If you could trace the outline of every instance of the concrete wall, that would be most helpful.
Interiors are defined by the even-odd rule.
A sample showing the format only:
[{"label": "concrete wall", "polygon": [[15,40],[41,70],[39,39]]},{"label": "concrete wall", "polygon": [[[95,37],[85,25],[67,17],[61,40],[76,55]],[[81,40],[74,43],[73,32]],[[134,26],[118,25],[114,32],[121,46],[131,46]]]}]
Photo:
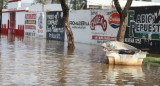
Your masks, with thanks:
[{"label": "concrete wall", "polygon": [[[112,9],[113,10],[82,10],[76,11],[72,11],[71,10],[69,19],[70,21],[70,25],[72,29],[74,35],[75,41],[76,42],[86,43],[91,44],[101,44],[105,42],[110,41],[116,40],[117,35],[119,28],[120,21],[119,16],[119,15],[116,10]],[[66,39],[67,41],[67,38]]]},{"label": "concrete wall", "polygon": [[6,25],[8,28],[8,21],[10,16],[9,13],[2,13],[2,25]]},{"label": "concrete wall", "polygon": [[[73,32],[75,40],[75,42],[85,43],[92,44],[100,44],[105,42],[110,41],[116,40],[117,33],[119,28],[120,21],[119,19],[119,15],[116,10],[112,9],[113,10],[86,10],[70,11],[69,22]],[[47,39],[52,39],[53,37],[53,36],[58,38],[58,40],[60,36],[62,39],[67,41],[67,35],[63,36],[64,30],[63,32],[63,27],[64,27],[62,23],[63,23],[62,19],[63,13],[60,11],[51,11],[46,13],[38,12],[16,12],[16,28],[14,29],[24,29],[24,36],[29,36],[45,38],[46,38],[47,35]],[[10,19],[9,15],[11,14],[9,13],[3,13],[3,23],[1,24],[7,24],[8,19]],[[52,34],[52,38],[47,34]],[[42,23],[42,19],[44,20]]]},{"label": "concrete wall", "polygon": [[18,29],[18,25],[25,25],[25,21],[24,23],[25,17],[25,13],[27,12],[17,12],[16,15],[16,28],[14,29]]}]

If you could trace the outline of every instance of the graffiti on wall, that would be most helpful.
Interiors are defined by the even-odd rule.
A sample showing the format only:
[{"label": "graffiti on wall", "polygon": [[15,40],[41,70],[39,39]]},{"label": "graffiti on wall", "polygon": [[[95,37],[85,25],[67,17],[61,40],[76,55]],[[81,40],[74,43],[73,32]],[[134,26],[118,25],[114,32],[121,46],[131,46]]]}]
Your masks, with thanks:
[{"label": "graffiti on wall", "polygon": [[30,14],[25,14],[25,36],[35,36],[36,34],[36,22],[37,14],[33,13],[28,13]]},{"label": "graffiti on wall", "polygon": [[126,33],[125,38],[125,42],[130,43],[144,45],[142,44],[147,44],[147,42],[150,47],[152,47],[153,46],[153,42],[155,42],[154,44],[159,43],[156,41],[160,41],[160,10],[158,6],[151,6],[153,7],[149,6],[151,7],[137,7],[131,8],[131,9],[128,16],[128,24]]},{"label": "graffiti on wall", "polygon": [[42,13],[40,13],[40,16],[38,18],[38,25],[39,29],[42,29],[43,27],[43,23],[42,18],[43,20]]},{"label": "graffiti on wall", "polygon": [[46,19],[46,32],[47,34],[46,35],[47,39],[51,39],[56,40],[64,41],[65,33],[63,21],[62,16],[63,18],[63,13],[60,11],[55,11],[51,12],[47,12]]},{"label": "graffiti on wall", "polygon": [[112,41],[116,40],[117,33],[119,28],[120,23],[119,14],[118,15],[117,11],[113,10],[111,11],[91,11],[91,18],[90,27],[92,36],[92,40],[97,43],[99,44],[104,43],[108,41]]},{"label": "graffiti on wall", "polygon": [[38,12],[37,15],[37,36],[43,38],[44,33],[43,35],[44,32],[43,27],[43,21],[44,23],[43,18],[43,13],[42,12]]}]

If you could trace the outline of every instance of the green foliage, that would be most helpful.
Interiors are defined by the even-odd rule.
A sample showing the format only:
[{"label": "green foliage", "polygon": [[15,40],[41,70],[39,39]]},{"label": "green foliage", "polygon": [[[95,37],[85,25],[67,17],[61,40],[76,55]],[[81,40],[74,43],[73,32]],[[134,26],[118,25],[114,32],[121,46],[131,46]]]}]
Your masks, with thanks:
[{"label": "green foliage", "polygon": [[42,3],[42,0],[34,0],[35,3]]},{"label": "green foliage", "polygon": [[8,7],[8,0],[4,0],[4,5],[3,9],[7,9]]},{"label": "green foliage", "polygon": [[160,58],[150,57],[146,57],[144,60],[144,62],[157,63],[159,63],[160,65]]},{"label": "green foliage", "polygon": [[[54,3],[60,4],[59,3],[61,2],[58,0],[50,0],[52,5]],[[43,0],[34,0],[34,3],[43,3]],[[48,0],[44,0],[44,2],[49,3],[46,1],[50,1]]]},{"label": "green foliage", "polygon": [[72,5],[71,9],[76,10],[80,9],[81,5],[82,5],[83,1],[87,1],[85,0],[71,0],[73,1],[69,3]]},{"label": "green foliage", "polygon": [[51,4],[55,3],[60,4],[60,0],[52,0],[51,3]]}]

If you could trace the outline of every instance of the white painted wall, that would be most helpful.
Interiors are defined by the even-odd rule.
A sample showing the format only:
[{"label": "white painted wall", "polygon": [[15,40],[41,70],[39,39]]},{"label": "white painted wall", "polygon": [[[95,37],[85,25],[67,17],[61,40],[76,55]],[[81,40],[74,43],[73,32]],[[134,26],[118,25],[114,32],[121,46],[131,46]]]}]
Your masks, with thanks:
[{"label": "white painted wall", "polygon": [[6,24],[7,29],[8,27],[8,23],[9,17],[10,19],[9,13],[2,13],[2,24]]},{"label": "white painted wall", "polygon": [[[48,5],[44,5],[44,10],[47,11],[62,11],[61,6],[60,4],[46,4]],[[42,4],[38,4],[40,3],[33,5],[29,6],[29,11],[38,12],[42,12]]]},{"label": "white painted wall", "polygon": [[14,2],[8,3],[8,9],[18,8],[21,7],[21,1],[17,1],[19,2]]},{"label": "white painted wall", "polygon": [[152,0],[152,2],[160,2],[160,0]]},{"label": "white painted wall", "polygon": [[[117,35],[119,28],[120,27],[116,28],[111,27],[111,24],[109,24],[109,19],[112,14],[118,11],[111,9],[113,10],[84,10],[74,11],[70,11],[70,17],[69,15],[70,25],[71,26],[74,36],[75,43],[76,42],[78,42],[92,44],[101,44],[108,41],[116,40]],[[103,26],[106,24],[102,24],[101,21],[104,22],[105,20],[107,24],[107,28],[105,28],[107,30],[102,30],[105,29],[101,26]],[[65,40],[67,40],[67,36],[65,36]],[[97,15],[100,15],[104,17],[100,17]],[[90,28],[92,27],[96,28],[94,29]],[[100,23],[98,26],[97,23]],[[93,27],[92,25],[93,23]]]},{"label": "white painted wall", "polygon": [[16,28],[14,29],[18,29],[18,25],[25,25],[25,13],[28,13],[26,12],[16,12]]},{"label": "white painted wall", "polygon": [[[85,24],[86,25],[83,25],[71,24],[71,27],[74,35],[75,41],[76,42],[86,43],[90,43],[91,42],[90,38],[91,38],[90,30],[90,26]],[[72,23],[75,22],[75,23],[78,22],[83,22],[90,23],[90,19],[91,19],[90,15],[91,15],[89,10],[81,10],[77,11],[70,11],[69,19],[71,23],[72,21]],[[65,36],[66,41],[67,40],[67,36]]]}]

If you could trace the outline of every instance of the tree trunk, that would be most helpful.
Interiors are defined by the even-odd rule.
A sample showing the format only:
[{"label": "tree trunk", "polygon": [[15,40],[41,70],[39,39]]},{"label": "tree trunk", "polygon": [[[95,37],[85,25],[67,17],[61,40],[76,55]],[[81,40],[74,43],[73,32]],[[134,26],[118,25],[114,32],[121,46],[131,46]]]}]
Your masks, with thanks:
[{"label": "tree trunk", "polygon": [[3,0],[0,0],[0,30],[1,30],[2,18],[2,14],[3,4]]},{"label": "tree trunk", "polygon": [[126,30],[126,28],[128,21],[128,15],[127,17],[123,18],[125,17],[120,17],[120,26],[117,37],[117,41],[124,42],[124,38]]},{"label": "tree trunk", "polygon": [[74,42],[74,38],[71,27],[70,27],[68,19],[69,17],[69,10],[68,5],[67,5],[65,0],[60,0],[61,5],[63,12],[63,16],[64,26],[66,30],[67,37],[68,41],[68,48],[70,49],[71,47],[71,49],[75,48]]},{"label": "tree trunk", "polygon": [[42,0],[42,12],[44,12],[44,8],[45,2],[46,1]]},{"label": "tree trunk", "polygon": [[133,0],[127,0],[127,2],[123,10],[122,9],[119,3],[119,0],[113,0],[114,2],[114,4],[117,10],[120,15],[120,26],[117,37],[117,41],[124,42],[124,38],[126,30],[126,28],[128,21],[127,23],[128,19],[128,15],[129,9],[131,5]]}]

